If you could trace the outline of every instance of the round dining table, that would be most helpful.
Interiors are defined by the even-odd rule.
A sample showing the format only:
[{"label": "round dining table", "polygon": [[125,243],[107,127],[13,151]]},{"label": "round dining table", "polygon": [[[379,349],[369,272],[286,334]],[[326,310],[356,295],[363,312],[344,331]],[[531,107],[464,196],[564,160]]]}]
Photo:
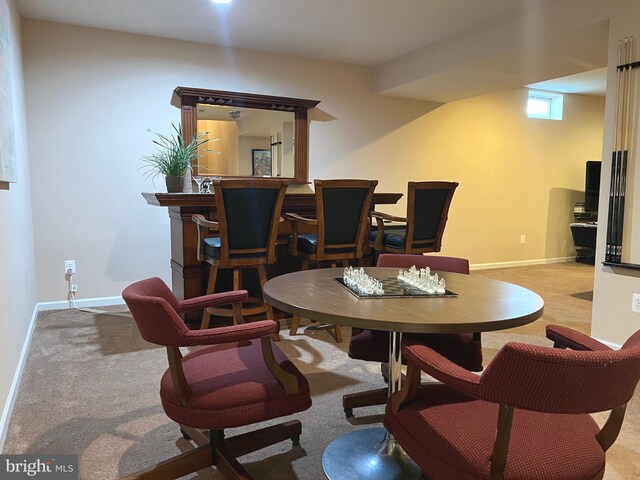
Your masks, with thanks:
[{"label": "round dining table", "polygon": [[[269,280],[264,286],[264,296],[271,305],[285,312],[320,322],[344,325],[364,329],[390,331],[389,352],[389,395],[400,389],[401,375],[401,333],[471,333],[502,330],[530,323],[542,316],[544,303],[540,295],[520,286],[479,276],[440,272],[451,295],[414,296],[410,295],[364,297],[356,295],[342,283],[343,269],[327,268],[289,273]],[[355,430],[335,439],[326,449],[323,456],[323,467],[325,474],[330,480],[347,479],[381,479],[390,480],[419,479],[421,475],[419,469],[382,426]],[[373,278],[394,283],[400,269],[385,267],[366,267],[365,272]]]}]

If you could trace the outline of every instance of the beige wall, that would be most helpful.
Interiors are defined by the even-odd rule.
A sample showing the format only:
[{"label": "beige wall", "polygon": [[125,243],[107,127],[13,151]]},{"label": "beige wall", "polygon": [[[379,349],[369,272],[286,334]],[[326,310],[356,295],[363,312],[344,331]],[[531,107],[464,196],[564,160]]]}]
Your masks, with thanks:
[{"label": "beige wall", "polygon": [[210,176],[218,174],[223,175],[239,175],[238,142],[238,130],[236,122],[212,120],[197,120],[197,129],[198,133],[207,133],[206,137],[209,141],[202,147],[207,151],[204,155],[198,159],[199,171],[200,175]]},{"label": "beige wall", "polygon": [[13,72],[12,80],[13,90],[14,123],[16,135],[16,146],[18,182],[10,184],[10,190],[0,190],[0,410],[2,417],[0,421],[0,451],[4,440],[6,424],[5,411],[11,386],[36,302],[34,255],[30,186],[26,140],[22,62],[20,51],[20,24],[18,14],[13,0],[0,0],[0,12],[9,12],[9,33],[11,45],[10,51],[3,52],[11,63]]},{"label": "beige wall", "polygon": [[[139,178],[139,158],[152,148],[146,129],[165,131],[180,118],[178,110],[168,104],[172,89],[179,85],[319,99],[324,121],[312,121],[310,129],[310,178],[379,178],[379,191],[405,192],[408,180],[455,180],[462,183],[454,198],[442,253],[468,256],[474,264],[536,260],[572,256],[569,228],[574,200],[580,200],[584,182],[584,161],[601,156],[603,100],[581,96],[567,96],[564,122],[528,120],[524,114],[527,90],[519,89],[474,98],[436,108],[437,104],[372,95],[370,91],[372,70],[361,67],[126,34],[28,20],[23,24],[29,124],[31,149],[40,300],[61,300],[66,292],[61,266],[64,259],[77,259],[81,298],[117,295],[130,281],[155,274],[169,279],[169,244],[167,211],[146,205],[139,192],[164,189],[160,182],[155,187]],[[403,214],[405,201],[386,211]],[[526,235],[527,244],[520,246],[521,234]]]},{"label": "beige wall", "polygon": [[[617,269],[602,266],[606,242],[606,224],[609,188],[614,117],[616,90],[616,77],[615,66],[618,56],[618,41],[626,37],[633,36],[640,39],[640,27],[637,20],[640,16],[640,3],[635,0],[614,0],[613,5],[613,15],[610,22],[608,83],[606,103],[606,123],[602,170],[598,237],[594,292],[592,327],[592,336],[620,344],[640,328],[640,314],[631,312],[632,293],[640,293],[640,271]],[[640,140],[638,125],[639,113],[636,107],[633,116],[636,127],[636,135],[633,140],[627,182],[622,262],[640,263],[640,167],[638,167],[638,147]],[[639,73],[635,72],[636,80]]]},{"label": "beige wall", "polygon": [[[39,301],[63,300],[66,294],[62,263],[66,259],[76,259],[80,299],[118,295],[125,286],[136,279],[156,275],[170,281],[169,221],[166,209],[146,205],[139,192],[164,190],[164,184],[141,179],[139,157],[151,153],[153,136],[146,131],[167,132],[180,118],[178,110],[169,103],[173,89],[178,85],[260,93],[322,100],[320,107],[338,119],[331,122],[311,124],[311,177],[380,176],[387,170],[383,163],[397,150],[395,137],[384,138],[425,114],[433,106],[428,103],[375,96],[369,92],[371,73],[367,68],[252,52],[232,50],[212,46],[35,21],[23,22],[28,121],[30,135]],[[370,169],[372,151],[381,169]]]},{"label": "beige wall", "polygon": [[[526,114],[527,89],[517,89],[478,97],[444,105],[392,135],[400,146],[398,154],[383,161],[382,166],[393,167],[378,173],[387,179],[387,188],[402,191],[407,178],[458,181],[460,185],[455,193],[443,242],[443,253],[468,257],[473,265],[569,257],[575,254],[569,227],[573,219],[573,203],[584,199],[585,161],[601,158],[604,101],[600,98],[580,95],[566,95],[564,102],[564,119],[560,121],[529,119]],[[526,244],[520,245],[520,235],[525,235]]]}]

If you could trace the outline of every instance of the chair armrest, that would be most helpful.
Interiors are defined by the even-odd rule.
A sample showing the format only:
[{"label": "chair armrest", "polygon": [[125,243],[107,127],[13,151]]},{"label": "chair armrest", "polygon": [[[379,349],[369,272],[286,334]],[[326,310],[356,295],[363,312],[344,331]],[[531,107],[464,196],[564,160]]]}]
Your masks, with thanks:
[{"label": "chair armrest", "polygon": [[554,342],[554,347],[559,348],[568,348],[574,350],[585,350],[589,351],[606,350],[611,350],[611,348],[594,339],[591,337],[569,328],[557,325],[547,325],[546,330],[546,336]]},{"label": "chair armrest", "polygon": [[403,222],[407,223],[407,219],[403,217],[399,217],[388,214],[382,212],[372,211],[370,213],[370,217],[376,220],[377,228],[377,233],[375,238],[374,249],[377,251],[383,251],[384,229],[385,229],[384,220]]},{"label": "chair armrest", "polygon": [[382,212],[373,211],[370,213],[371,217],[378,219],[393,221],[402,222],[406,223],[408,221],[406,217],[401,217],[395,216]]},{"label": "chair armrest", "polygon": [[298,234],[299,236],[298,224],[312,226],[317,228],[318,223],[317,219],[312,219],[306,218],[294,213],[285,213],[284,217],[291,222],[292,230],[292,239],[290,247],[290,254],[293,256],[298,256]]},{"label": "chair armrest", "polygon": [[199,227],[203,227],[215,231],[219,231],[219,223],[214,221],[207,220],[203,215],[199,214],[192,214],[192,221],[196,223]]},{"label": "chair armrest", "polygon": [[176,309],[178,313],[183,313],[195,310],[199,310],[209,307],[246,301],[248,300],[249,296],[247,290],[237,290],[206,295],[185,300],[179,302],[179,307]]},{"label": "chair armrest", "polygon": [[204,261],[205,259],[203,243],[207,233],[212,233],[219,232],[219,226],[218,222],[211,221],[206,219],[203,215],[199,214],[192,214],[192,221],[196,223],[197,227],[198,236],[197,251],[197,261]]},{"label": "chair armrest", "polygon": [[299,215],[294,213],[286,213],[285,212],[284,217],[294,223],[301,223],[303,224],[317,226],[318,222],[317,219],[310,219]]},{"label": "chair armrest", "polygon": [[250,340],[272,335],[278,332],[279,327],[277,322],[270,320],[263,320],[243,324],[199,330],[191,330],[181,336],[181,342],[179,346],[184,346],[211,345],[242,341]]},{"label": "chair armrest", "polygon": [[410,338],[403,339],[402,349],[402,353],[408,361],[441,382],[463,393],[476,397],[479,395],[480,381],[480,377],[459,366],[430,348],[419,342]]}]

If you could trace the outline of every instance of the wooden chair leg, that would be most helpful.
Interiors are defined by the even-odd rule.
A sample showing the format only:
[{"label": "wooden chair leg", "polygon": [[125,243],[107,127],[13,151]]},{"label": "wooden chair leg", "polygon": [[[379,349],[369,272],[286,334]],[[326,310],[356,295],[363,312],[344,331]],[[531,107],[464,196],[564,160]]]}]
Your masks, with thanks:
[{"label": "wooden chair leg", "polygon": [[[337,343],[342,343],[342,333],[341,326],[339,325],[334,325],[333,330],[334,328],[334,335]],[[349,266],[349,261],[346,259],[342,259],[341,262],[342,266],[346,268],[347,267]],[[337,265],[334,261],[332,264],[332,268],[336,268]]]},{"label": "wooden chair leg", "polygon": [[[213,265],[210,266],[209,277],[207,287],[207,295],[214,293],[217,276],[218,267]],[[210,318],[211,314],[206,307],[203,312],[201,325],[200,329],[205,329],[209,328]]]},{"label": "wooden chair leg", "polygon": [[236,267],[237,268],[233,268],[233,290],[240,290],[242,287],[242,274],[241,269]]},{"label": "wooden chair leg", "polygon": [[[264,295],[264,286],[267,281],[266,271],[264,265],[258,265],[257,269],[258,269],[259,278],[263,301],[266,308],[267,319],[275,319],[272,307],[267,301]],[[272,337],[276,342],[281,340],[279,333],[275,333]]]},{"label": "wooden chair leg", "polygon": [[153,467],[148,468],[122,478],[121,480],[172,480],[189,474],[208,467],[212,465],[212,449],[210,445],[204,445],[160,463]]},{"label": "wooden chair leg", "polygon": [[251,480],[252,478],[242,465],[238,461],[228,450],[227,446],[223,446],[216,449],[214,453],[215,457],[216,468],[222,475],[224,479],[243,480]]},{"label": "wooden chair leg", "polygon": [[294,445],[297,445],[302,431],[300,420],[292,420],[286,422],[267,427],[256,431],[252,431],[229,438],[225,440],[226,446],[234,456],[239,457],[291,438]]},{"label": "wooden chair leg", "polygon": [[383,388],[344,395],[342,401],[344,411],[347,418],[353,417],[353,409],[356,408],[386,404],[388,399],[388,388]]},{"label": "wooden chair leg", "polygon": [[289,334],[291,336],[297,335],[297,331],[300,326],[301,318],[300,316],[294,315],[292,319],[292,323]]},{"label": "wooden chair leg", "polygon": [[338,343],[342,343],[342,333],[341,326],[336,324],[335,326],[334,324],[334,331],[337,344]]},{"label": "wooden chair leg", "polygon": [[[292,319],[292,323],[289,334],[291,336],[297,335],[297,331],[300,326],[301,321],[301,317],[297,315],[294,315]],[[305,256],[302,261],[301,268],[302,272],[309,269],[309,259]]]}]

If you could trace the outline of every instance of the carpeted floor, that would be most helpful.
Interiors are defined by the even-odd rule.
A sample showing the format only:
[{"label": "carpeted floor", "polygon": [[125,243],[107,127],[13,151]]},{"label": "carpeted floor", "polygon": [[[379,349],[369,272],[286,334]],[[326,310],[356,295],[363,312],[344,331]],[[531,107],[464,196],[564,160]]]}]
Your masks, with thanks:
[{"label": "carpeted floor", "polygon": [[[132,319],[65,310],[40,313],[4,447],[4,453],[30,453],[79,454],[81,479],[113,479],[166,459],[190,448],[190,444],[180,437],[177,426],[164,415],[158,396],[159,378],[167,367],[165,350],[141,340]],[[349,359],[345,352],[348,342],[348,327],[343,344],[337,345],[325,327],[309,327],[296,337],[289,337],[287,329],[283,329],[281,347],[310,380],[313,407],[297,416],[304,424],[300,446],[292,448],[289,441],[240,458],[255,479],[291,479],[318,480],[324,478],[321,463],[323,450],[332,439],[353,429],[381,421],[382,407],[356,410],[356,418],[346,421],[341,406],[341,395],[384,385],[377,365]],[[545,316],[533,324],[507,331],[483,334],[484,355],[487,363],[504,343],[512,340],[549,345],[543,335],[546,323],[561,323],[589,334],[594,267],[569,263],[471,272],[521,285],[538,292],[545,299]],[[640,394],[636,394],[630,405],[620,437],[608,453],[607,480],[640,479]],[[214,470],[210,469],[184,478],[205,480],[221,478]]]}]

